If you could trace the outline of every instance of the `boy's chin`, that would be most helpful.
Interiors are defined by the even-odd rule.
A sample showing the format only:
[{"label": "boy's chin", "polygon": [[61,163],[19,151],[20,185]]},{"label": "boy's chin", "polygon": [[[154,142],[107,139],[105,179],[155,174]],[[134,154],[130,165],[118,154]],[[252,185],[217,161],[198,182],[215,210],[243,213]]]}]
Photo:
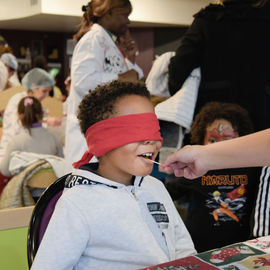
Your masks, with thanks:
[{"label": "boy's chin", "polygon": [[148,169],[150,170],[140,170],[139,172],[139,169],[136,175],[139,176],[144,177],[151,174],[152,170],[153,169]]}]

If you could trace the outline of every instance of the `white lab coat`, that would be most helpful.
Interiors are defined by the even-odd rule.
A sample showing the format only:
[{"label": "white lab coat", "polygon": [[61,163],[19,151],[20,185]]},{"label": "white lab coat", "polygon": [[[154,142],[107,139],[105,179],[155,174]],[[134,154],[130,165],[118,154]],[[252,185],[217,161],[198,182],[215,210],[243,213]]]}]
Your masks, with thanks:
[{"label": "white lab coat", "polygon": [[66,173],[71,171],[73,162],[79,160],[87,148],[86,142],[84,137],[80,130],[77,118],[77,111],[79,104],[85,95],[91,90],[95,89],[98,85],[106,83],[117,79],[119,74],[123,73],[130,69],[135,69],[139,74],[139,78],[143,78],[143,72],[135,63],[135,65],[123,57],[121,53],[109,34],[103,27],[95,23],[91,28],[79,41],[74,50],[71,67],[71,88],[67,111],[67,121],[65,137],[65,149]]}]

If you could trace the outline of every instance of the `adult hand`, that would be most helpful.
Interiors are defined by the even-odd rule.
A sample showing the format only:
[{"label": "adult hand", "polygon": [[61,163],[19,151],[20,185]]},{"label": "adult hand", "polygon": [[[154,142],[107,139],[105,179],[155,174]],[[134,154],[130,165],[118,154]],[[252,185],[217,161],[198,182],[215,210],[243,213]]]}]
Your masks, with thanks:
[{"label": "adult hand", "polygon": [[119,37],[118,41],[118,45],[123,52],[126,58],[128,58],[134,65],[136,57],[136,56],[138,53],[138,49],[135,42],[132,38],[130,34],[129,30],[127,30],[124,35],[120,36]]},{"label": "adult hand", "polygon": [[170,174],[173,173],[178,177],[184,177],[190,179],[194,179],[199,177],[203,175],[208,171],[205,167],[203,163],[203,159],[200,159],[199,156],[203,149],[203,146],[199,146],[195,145],[197,146],[186,146],[182,148],[176,152],[168,156],[164,162],[160,165],[160,169],[165,172]]},{"label": "adult hand", "polygon": [[138,81],[139,76],[138,75],[137,71],[134,70],[134,69],[130,69],[132,70],[129,70],[126,72],[118,75],[118,79],[121,81],[128,81],[133,82]]}]

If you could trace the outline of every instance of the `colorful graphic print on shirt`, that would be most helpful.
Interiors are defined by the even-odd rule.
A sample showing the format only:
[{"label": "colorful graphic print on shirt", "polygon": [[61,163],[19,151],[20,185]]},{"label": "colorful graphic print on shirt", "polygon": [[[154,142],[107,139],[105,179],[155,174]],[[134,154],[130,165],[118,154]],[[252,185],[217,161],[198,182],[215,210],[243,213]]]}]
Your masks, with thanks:
[{"label": "colorful graphic print on shirt", "polygon": [[209,210],[209,215],[213,216],[214,222],[214,226],[219,226],[223,222],[233,221],[240,223],[241,218],[245,215],[245,206],[247,198],[246,196],[246,187],[245,187],[248,183],[248,179],[247,175],[208,175],[202,177],[201,184],[203,186],[211,186],[215,188],[215,190],[208,193],[208,197],[205,201],[205,205]]}]

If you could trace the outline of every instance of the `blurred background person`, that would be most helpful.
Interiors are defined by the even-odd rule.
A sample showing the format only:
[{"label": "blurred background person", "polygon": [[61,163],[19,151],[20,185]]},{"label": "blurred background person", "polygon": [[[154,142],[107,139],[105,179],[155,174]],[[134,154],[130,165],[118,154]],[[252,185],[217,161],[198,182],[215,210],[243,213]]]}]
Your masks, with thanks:
[{"label": "blurred background person", "polygon": [[2,54],[0,59],[6,66],[8,70],[8,82],[6,88],[14,87],[17,86],[21,85],[17,75],[18,63],[16,58],[13,54],[9,53],[5,53],[3,54]]},{"label": "blurred background person", "polygon": [[[22,80],[22,86],[27,90],[16,94],[10,99],[5,109],[3,117],[3,133],[1,139],[0,147],[4,149],[6,148],[9,142],[14,136],[14,135],[19,134],[22,130],[18,116],[15,112],[17,111],[17,107],[20,100],[24,97],[28,96],[33,96],[40,101],[48,97],[49,93],[54,85],[54,81],[52,77],[45,71],[39,68],[35,68],[26,73]],[[46,118],[44,119],[48,125],[52,125],[52,126],[61,124],[61,120],[54,117],[50,117],[45,115]]]},{"label": "blurred background person", "polygon": [[3,175],[7,176],[11,176],[11,173],[9,169],[9,165],[11,158],[11,154],[15,151],[28,152],[40,154],[45,154],[58,156],[63,158],[63,152],[61,143],[55,135],[47,130],[46,128],[42,127],[43,115],[44,114],[42,106],[39,100],[32,96],[28,96],[21,99],[18,105],[17,111],[21,125],[23,128],[21,133],[14,136],[10,141],[6,149],[4,157],[1,161],[0,166],[0,170]]}]

